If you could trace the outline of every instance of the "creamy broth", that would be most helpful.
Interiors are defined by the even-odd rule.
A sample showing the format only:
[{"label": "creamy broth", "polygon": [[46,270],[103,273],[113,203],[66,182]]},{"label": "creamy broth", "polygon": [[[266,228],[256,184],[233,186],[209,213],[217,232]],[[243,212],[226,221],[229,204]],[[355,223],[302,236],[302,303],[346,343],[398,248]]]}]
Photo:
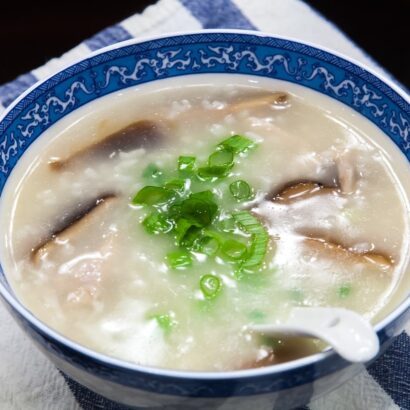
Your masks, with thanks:
[{"label": "creamy broth", "polygon": [[[220,371],[262,366],[294,359],[322,350],[325,346],[317,341],[306,339],[269,339],[246,331],[247,323],[282,323],[293,306],[337,306],[352,309],[374,322],[384,317],[398,298],[396,291],[408,268],[409,212],[408,165],[404,157],[376,127],[347,107],[315,92],[284,82],[249,77],[216,75],[187,77],[182,80],[165,80],[105,97],[76,111],[51,128],[27,152],[13,172],[3,194],[1,214],[4,236],[1,252],[5,271],[18,297],[38,318],[70,339],[102,353],[139,364],[177,369]],[[159,184],[161,179],[144,175],[152,164],[164,171],[162,178],[174,178],[179,155],[195,156],[198,163],[204,163],[219,143],[235,133],[245,136],[257,145],[245,155],[238,156],[228,176],[204,185],[228,211],[247,209],[261,222],[269,234],[269,242],[263,265],[257,272],[238,276],[232,265],[218,255],[210,257],[200,252],[192,252],[193,264],[185,269],[170,269],[165,256],[177,248],[169,234],[148,234],[142,222],[149,212],[147,207],[131,204],[132,198],[143,186]],[[255,195],[250,201],[233,202],[228,187],[235,180],[244,180],[253,188]],[[215,298],[207,298],[199,286],[200,279],[205,273],[219,277],[221,288]],[[263,101],[274,93],[287,96],[271,104]],[[128,140],[127,132],[143,134],[137,144]],[[136,123],[137,130],[120,131]]]}]

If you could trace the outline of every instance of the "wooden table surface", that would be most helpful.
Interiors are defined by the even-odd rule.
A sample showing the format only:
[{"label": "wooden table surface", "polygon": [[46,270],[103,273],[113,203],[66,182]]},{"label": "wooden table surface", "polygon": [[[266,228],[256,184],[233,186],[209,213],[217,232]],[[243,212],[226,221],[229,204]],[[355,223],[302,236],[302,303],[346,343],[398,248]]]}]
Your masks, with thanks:
[{"label": "wooden table surface", "polygon": [[[140,12],[147,6],[156,2],[155,0],[121,0],[114,3],[109,2],[89,0],[81,2],[49,2],[38,0],[25,3],[20,1],[0,0],[0,84],[10,81],[17,76],[41,65],[51,58],[58,56],[99,31],[135,13]],[[337,25],[361,47],[406,86],[410,88],[410,0],[307,0],[305,1]]]}]

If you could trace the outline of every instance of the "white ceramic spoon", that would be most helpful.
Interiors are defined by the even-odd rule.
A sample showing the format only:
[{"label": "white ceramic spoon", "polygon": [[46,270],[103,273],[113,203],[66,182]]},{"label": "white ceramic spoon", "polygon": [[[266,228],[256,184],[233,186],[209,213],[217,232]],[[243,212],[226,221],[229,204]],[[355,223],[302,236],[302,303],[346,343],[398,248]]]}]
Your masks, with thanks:
[{"label": "white ceramic spoon", "polygon": [[350,310],[339,308],[316,308],[302,307],[292,309],[287,321],[282,324],[270,324],[252,325],[248,326],[249,330],[267,335],[276,336],[301,336],[318,338],[330,344],[337,353],[346,360],[353,362],[365,362],[370,360],[376,356],[379,350],[379,340],[371,324],[360,315]]}]

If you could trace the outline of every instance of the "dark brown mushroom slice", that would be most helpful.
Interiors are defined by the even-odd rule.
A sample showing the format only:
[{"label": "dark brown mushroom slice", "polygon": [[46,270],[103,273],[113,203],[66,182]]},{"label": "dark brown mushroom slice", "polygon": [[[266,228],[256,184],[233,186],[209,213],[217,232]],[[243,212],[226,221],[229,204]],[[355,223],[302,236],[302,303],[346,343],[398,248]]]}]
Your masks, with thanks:
[{"label": "dark brown mushroom slice", "polygon": [[61,218],[49,235],[36,246],[31,249],[31,259],[34,263],[38,263],[42,255],[51,251],[56,244],[56,242],[63,237],[69,238],[80,233],[82,229],[84,229],[93,221],[104,216],[107,211],[118,198],[114,193],[108,193],[80,204]]},{"label": "dark brown mushroom slice", "polygon": [[74,162],[79,161],[85,161],[92,158],[101,159],[109,159],[112,154],[120,151],[127,152],[140,148],[148,148],[156,145],[165,139],[165,133],[162,125],[157,122],[149,120],[140,120],[116,132],[105,137],[101,140],[90,145],[74,153],[66,158],[60,158],[54,159],[49,162],[50,167],[55,170],[59,170],[68,166]]},{"label": "dark brown mushroom slice", "polygon": [[268,198],[274,202],[286,204],[289,204],[299,200],[304,199],[310,198],[314,196],[326,194],[334,194],[337,192],[337,188],[335,187],[326,186],[319,182],[304,180],[290,182],[283,186],[269,195]]},{"label": "dark brown mushroom slice", "polygon": [[326,257],[333,259],[333,260],[348,261],[355,263],[365,264],[369,266],[373,266],[384,272],[390,271],[394,263],[393,259],[386,255],[374,251],[362,252],[358,252],[351,248],[346,247],[339,243],[316,237],[306,237],[303,241],[304,245],[308,247],[311,250],[318,252]]}]

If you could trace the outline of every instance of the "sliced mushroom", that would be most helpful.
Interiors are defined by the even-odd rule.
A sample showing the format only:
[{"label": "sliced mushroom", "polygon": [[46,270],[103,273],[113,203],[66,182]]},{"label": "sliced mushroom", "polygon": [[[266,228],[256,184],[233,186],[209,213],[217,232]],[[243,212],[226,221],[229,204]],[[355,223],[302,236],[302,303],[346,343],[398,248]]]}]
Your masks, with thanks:
[{"label": "sliced mushroom", "polygon": [[272,92],[274,93],[256,95],[252,96],[242,99],[233,102],[227,106],[227,110],[231,112],[236,112],[242,110],[249,110],[266,107],[279,108],[287,108],[290,104],[289,102],[290,98],[288,94],[283,92]]},{"label": "sliced mushroom", "polygon": [[150,120],[140,120],[104,138],[103,139],[75,152],[67,157],[54,159],[49,162],[50,167],[55,170],[59,170],[68,166],[77,160],[85,161],[91,158],[104,159],[108,159],[112,154],[120,151],[127,152],[140,148],[146,148],[157,144],[165,138],[165,133],[162,126],[158,123]]},{"label": "sliced mushroom", "polygon": [[58,241],[63,241],[81,233],[88,225],[98,219],[103,217],[108,210],[117,199],[115,194],[109,193],[81,204],[72,211],[63,217],[59,223],[54,228],[50,235],[38,245],[31,249],[31,259],[34,263],[38,263],[44,254],[49,254],[57,244]]},{"label": "sliced mushroom", "polygon": [[310,198],[317,195],[328,194],[335,194],[338,190],[334,187],[325,186],[319,182],[309,181],[298,181],[287,184],[279,190],[269,195],[272,201],[280,203],[289,204],[299,200],[304,199]]},{"label": "sliced mushroom", "polygon": [[335,242],[328,241],[322,238],[307,237],[303,241],[304,245],[308,247],[309,249],[319,253],[323,256],[335,260],[365,264],[372,266],[384,272],[390,271],[394,263],[394,261],[389,257],[380,253],[377,253],[373,251],[369,252],[357,252],[351,248],[347,248],[340,244]]}]

